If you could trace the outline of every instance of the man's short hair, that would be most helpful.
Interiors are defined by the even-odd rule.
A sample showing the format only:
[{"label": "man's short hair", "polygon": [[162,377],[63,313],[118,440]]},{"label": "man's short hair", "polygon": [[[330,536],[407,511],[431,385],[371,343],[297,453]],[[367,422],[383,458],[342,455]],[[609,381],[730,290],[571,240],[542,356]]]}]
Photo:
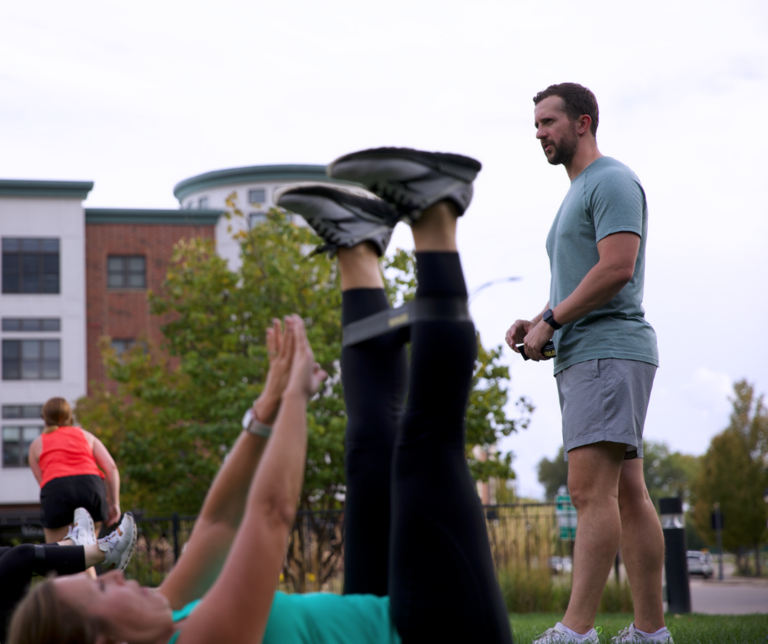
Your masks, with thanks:
[{"label": "man's short hair", "polygon": [[543,100],[551,96],[558,96],[563,100],[565,113],[572,122],[585,114],[591,117],[590,131],[595,137],[599,121],[599,111],[596,97],[587,87],[574,83],[553,84],[541,91],[532,99],[536,106]]}]

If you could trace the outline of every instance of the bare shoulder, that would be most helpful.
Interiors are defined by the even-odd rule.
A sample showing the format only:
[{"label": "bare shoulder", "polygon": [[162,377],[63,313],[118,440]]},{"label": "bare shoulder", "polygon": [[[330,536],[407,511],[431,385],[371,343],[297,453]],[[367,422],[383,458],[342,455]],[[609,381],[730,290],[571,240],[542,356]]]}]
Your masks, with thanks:
[{"label": "bare shoulder", "polygon": [[78,427],[91,447],[92,447],[99,442],[96,436],[81,427]]}]

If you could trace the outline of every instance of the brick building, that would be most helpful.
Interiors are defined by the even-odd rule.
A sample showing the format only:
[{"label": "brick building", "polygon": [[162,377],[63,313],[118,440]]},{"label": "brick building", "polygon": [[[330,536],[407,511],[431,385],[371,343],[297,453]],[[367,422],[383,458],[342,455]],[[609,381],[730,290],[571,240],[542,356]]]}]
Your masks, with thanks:
[{"label": "brick building", "polygon": [[86,265],[87,373],[89,394],[94,383],[105,381],[105,375],[100,349],[100,339],[107,335],[116,351],[121,352],[136,342],[146,341],[155,346],[161,344],[162,334],[160,328],[163,321],[156,316],[151,316],[147,299],[147,290],[160,291],[175,244],[183,238],[215,238],[215,228],[222,211],[208,210],[142,210],[86,209]]}]

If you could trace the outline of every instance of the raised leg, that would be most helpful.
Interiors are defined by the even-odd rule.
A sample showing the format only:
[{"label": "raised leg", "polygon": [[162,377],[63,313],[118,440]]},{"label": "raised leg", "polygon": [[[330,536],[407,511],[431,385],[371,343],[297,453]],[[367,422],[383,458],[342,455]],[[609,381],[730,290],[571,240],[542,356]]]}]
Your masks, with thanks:
[{"label": "raised leg", "polygon": [[[344,592],[348,594],[372,594],[383,596],[388,593],[389,545],[392,458],[397,430],[403,411],[407,377],[406,352],[402,333],[390,333],[353,346],[345,347],[342,352],[342,378],[348,419],[345,438],[347,491],[345,505],[345,569]],[[339,258],[343,295],[343,324],[348,324],[389,308],[375,250],[366,242],[350,248],[339,248]]]},{"label": "raised leg", "polygon": [[27,544],[0,550],[0,641],[6,641],[6,628],[15,607],[24,595],[34,574],[44,576],[51,572],[62,574],[72,574],[85,571],[86,561],[85,548],[81,546],[63,547],[56,543],[43,546]]},{"label": "raised leg", "polygon": [[[411,329],[411,369],[407,408],[396,450],[393,495],[393,543],[390,582],[392,616],[404,643],[461,641],[486,643],[513,642],[508,617],[496,580],[482,508],[465,460],[464,420],[476,354],[475,326],[468,320],[446,320],[418,322]],[[449,203],[441,202],[427,209],[413,228],[416,245],[418,287],[416,297],[468,297],[455,242],[455,208]]]}]

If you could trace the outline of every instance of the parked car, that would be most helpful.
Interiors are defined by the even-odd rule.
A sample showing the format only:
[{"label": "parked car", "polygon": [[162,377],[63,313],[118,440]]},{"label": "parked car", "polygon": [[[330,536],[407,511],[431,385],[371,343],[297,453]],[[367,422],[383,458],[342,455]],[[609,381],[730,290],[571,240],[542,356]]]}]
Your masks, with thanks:
[{"label": "parked car", "polygon": [[702,575],[706,580],[714,575],[714,563],[712,555],[708,552],[696,551],[687,551],[687,563],[689,575]]},{"label": "parked car", "polygon": [[549,558],[549,569],[554,574],[565,573],[572,574],[573,567],[572,558],[568,556],[562,557],[554,556]]}]

